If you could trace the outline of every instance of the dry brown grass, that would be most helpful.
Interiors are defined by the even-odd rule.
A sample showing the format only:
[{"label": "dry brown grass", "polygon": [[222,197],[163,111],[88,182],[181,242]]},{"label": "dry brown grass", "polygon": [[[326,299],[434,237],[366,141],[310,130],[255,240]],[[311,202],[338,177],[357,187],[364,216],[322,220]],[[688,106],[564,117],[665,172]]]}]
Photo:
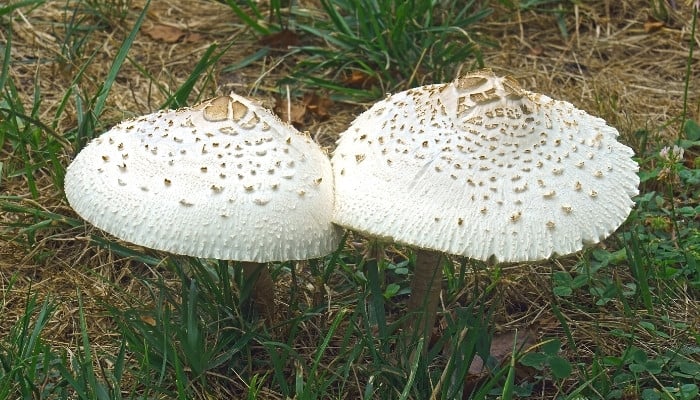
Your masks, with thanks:
[{"label": "dry brown grass", "polygon": [[[690,8],[681,6],[659,31],[646,32],[643,25],[651,15],[646,0],[607,1],[597,0],[578,6],[575,14],[567,19],[570,36],[563,38],[553,17],[527,11],[515,16],[499,9],[481,28],[482,33],[498,40],[499,48],[483,48],[486,64],[500,73],[513,75],[529,88],[572,103],[611,122],[634,145],[634,130],[649,128],[655,138],[675,138],[680,129],[690,27]],[[162,90],[139,72],[133,63],[126,62],[110,92],[100,130],[122,119],[155,111],[184,80],[211,43],[235,43],[208,75],[208,79],[195,86],[193,97],[199,99],[231,91],[260,98],[271,107],[277,79],[290,70],[284,63],[276,67],[274,56],[231,74],[220,70],[257,50],[257,41],[224,4],[203,0],[153,1],[143,31],[160,24],[176,27],[190,36],[170,44],[140,33],[129,55],[155,78]],[[117,306],[129,296],[147,298],[133,277],[155,276],[164,273],[116,256],[89,244],[90,227],[79,227],[75,229],[47,231],[31,247],[0,240],[0,286],[3,290],[0,332],[5,332],[22,315],[28,290],[57,299],[58,309],[44,337],[58,348],[74,348],[79,345],[77,291],[81,291],[90,333],[96,352],[115,353],[114,324],[106,314],[104,303]],[[143,2],[133,1],[124,20],[102,21],[86,11],[72,12],[82,7],[76,2],[50,1],[34,10],[14,12],[12,22],[13,39],[11,72],[26,106],[30,104],[35,84],[40,86],[42,98],[41,120],[53,121],[61,97],[71,85],[77,85],[84,94],[96,92]],[[577,259],[573,257],[549,265],[508,267],[501,287],[499,329],[527,326],[535,326],[540,336],[562,336],[562,328],[549,307],[551,296],[547,278],[553,269],[565,269]],[[576,299],[578,305],[564,311],[576,338],[581,360],[600,350],[618,354],[626,343],[601,337],[600,332],[631,323],[610,310],[622,305],[596,309],[589,299]],[[31,200],[25,180],[6,177],[0,188],[4,194],[20,196],[49,211],[71,215],[61,191],[56,189],[44,171],[37,171],[41,197]],[[329,121],[311,123],[307,128],[320,142],[331,148],[335,137],[362,109],[354,104],[334,104]],[[88,24],[105,24],[74,52],[66,49],[64,40],[69,33],[66,28],[74,16]],[[325,328],[338,311],[332,305],[317,325],[308,324],[306,338],[300,338],[299,351],[312,353]],[[673,320],[681,320],[691,325],[700,323],[699,304],[688,298],[665,311]],[[55,127],[59,134],[77,126],[73,101]],[[689,98],[688,118],[700,119],[700,93],[692,91]],[[698,87],[700,52],[694,53],[691,88]],[[72,82],[78,70],[94,53],[94,58],[80,81]],[[18,216],[11,213],[0,215],[0,227],[13,223]],[[674,346],[688,338],[675,336],[662,346]],[[21,238],[23,233],[10,229],[3,238]],[[312,291],[301,293],[310,304],[319,293]],[[468,290],[452,304],[445,304],[448,311],[469,294]],[[13,275],[18,278],[11,291],[4,290]],[[353,297],[354,293],[333,293],[334,297]],[[68,150],[61,160],[67,165],[71,155]],[[648,337],[651,346],[659,344],[659,338]],[[0,149],[2,159],[12,150]],[[0,32],[0,41],[7,40],[7,33]],[[630,279],[621,269],[620,280]]]},{"label": "dry brown grass", "polygon": [[[606,9],[603,2],[595,1],[579,7],[576,17],[568,20],[570,35],[568,39],[562,37],[553,19],[543,19],[541,14],[525,14],[521,16],[521,24],[494,22],[489,33],[498,35],[501,48],[488,54],[487,63],[503,73],[510,73],[523,81],[524,85],[556,98],[565,99],[586,110],[607,120],[625,134],[642,127],[663,127],[671,123],[665,134],[674,137],[679,127],[677,116],[681,114],[684,83],[690,36],[691,11],[686,8],[673,13],[666,27],[654,32],[646,33],[644,25],[652,16],[644,1],[608,2],[613,5]],[[692,118],[697,118],[699,110],[698,95],[692,92],[689,101]],[[700,71],[694,67],[691,82],[696,82]],[[694,63],[699,59],[696,53]],[[700,43],[696,37],[696,46]]]}]

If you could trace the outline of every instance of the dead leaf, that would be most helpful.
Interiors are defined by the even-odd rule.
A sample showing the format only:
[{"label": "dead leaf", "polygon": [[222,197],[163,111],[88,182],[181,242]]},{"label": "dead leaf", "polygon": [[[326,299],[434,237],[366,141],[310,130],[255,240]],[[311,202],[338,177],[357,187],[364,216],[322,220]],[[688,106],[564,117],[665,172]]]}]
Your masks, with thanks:
[{"label": "dead leaf", "polygon": [[259,43],[266,46],[276,49],[280,49],[285,50],[293,46],[297,46],[299,43],[299,36],[295,32],[285,29],[281,30],[281,31],[264,36],[259,39]]},{"label": "dead leaf", "polygon": [[144,29],[144,33],[150,37],[155,40],[162,41],[168,43],[175,43],[183,39],[187,34],[187,32],[177,27],[161,24],[155,24],[148,28]]},{"label": "dead leaf", "polygon": [[298,128],[303,127],[305,123],[306,111],[306,106],[305,104],[292,101],[291,103],[287,101],[287,98],[277,97],[275,99],[275,105],[273,110],[280,118],[283,121],[291,124]]},{"label": "dead leaf", "polygon": [[276,97],[273,111],[279,116],[282,121],[290,123],[300,130],[307,124],[307,117],[313,117],[321,121],[328,119],[330,115],[328,110],[333,103],[331,99],[325,96],[322,96],[314,92],[306,92],[301,101],[292,100],[290,104],[285,97]]},{"label": "dead leaf", "polygon": [[[470,365],[464,386],[464,394],[472,393],[481,381],[490,375],[490,365],[498,367],[510,361],[514,347],[519,352],[532,346],[535,344],[534,336],[529,330],[517,331],[517,341],[516,338],[516,332],[508,332],[497,334],[492,338],[489,357],[493,363],[485,363],[483,359],[477,354]],[[530,374],[528,368],[520,365],[516,365],[516,376],[521,377]]]},{"label": "dead leaf", "polygon": [[329,97],[325,96],[321,96],[314,92],[307,92],[303,98],[303,103],[305,104],[307,111],[317,118],[322,121],[329,119],[329,113],[328,109],[333,105],[333,101]]},{"label": "dead leaf", "polygon": [[370,75],[364,72],[356,70],[352,70],[349,74],[347,74],[342,78],[342,82],[344,86],[352,88],[366,88],[376,84],[376,77]]},{"label": "dead leaf", "polygon": [[195,43],[204,40],[205,36],[201,34],[187,31],[177,27],[163,24],[157,24],[144,29],[143,32],[154,40],[162,41],[168,43],[175,43],[179,42],[188,43]]},{"label": "dead leaf", "polygon": [[647,20],[643,25],[643,28],[646,33],[652,33],[660,30],[664,28],[665,27],[665,23],[661,21],[658,21],[650,17]]},{"label": "dead leaf", "polygon": [[536,56],[538,57],[544,55],[544,49],[543,47],[539,45],[534,45],[536,46],[531,47],[529,51],[530,55]]},{"label": "dead leaf", "polygon": [[194,43],[201,42],[206,37],[203,35],[198,33],[188,32],[185,37],[184,42],[187,43]]}]

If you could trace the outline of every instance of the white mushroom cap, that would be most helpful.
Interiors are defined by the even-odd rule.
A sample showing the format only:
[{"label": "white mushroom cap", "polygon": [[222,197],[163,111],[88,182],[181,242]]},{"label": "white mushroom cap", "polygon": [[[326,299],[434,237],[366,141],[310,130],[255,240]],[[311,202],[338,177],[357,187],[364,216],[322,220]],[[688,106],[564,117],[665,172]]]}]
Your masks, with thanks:
[{"label": "white mushroom cap", "polygon": [[123,122],[95,139],[82,150],[68,168],[65,180],[65,191],[69,202],[79,215],[96,226],[124,240],[155,249],[192,256],[243,261],[261,262],[306,259],[322,256],[333,251],[340,241],[340,229],[330,222],[333,206],[333,178],[329,158],[314,141],[281,121],[267,110],[242,97],[233,94],[206,101],[195,107],[159,112]]},{"label": "white mushroom cap", "polygon": [[618,228],[626,218],[634,203],[630,198],[638,193],[638,165],[631,159],[633,151],[617,141],[618,130],[568,103],[523,90],[513,78],[497,77],[489,69],[464,76],[451,83],[425,86],[398,93],[379,102],[357,118],[339,140],[332,160],[336,189],[335,222],[348,228],[408,245],[484,260],[491,258],[508,262],[535,260],[576,252],[585,244],[597,243]]}]

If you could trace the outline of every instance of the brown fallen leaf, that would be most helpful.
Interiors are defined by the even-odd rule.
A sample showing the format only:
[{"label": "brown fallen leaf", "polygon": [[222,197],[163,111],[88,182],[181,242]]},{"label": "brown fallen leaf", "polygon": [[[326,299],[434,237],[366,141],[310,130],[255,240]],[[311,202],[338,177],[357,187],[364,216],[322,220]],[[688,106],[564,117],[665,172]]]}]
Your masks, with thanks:
[{"label": "brown fallen leaf", "polygon": [[294,32],[287,29],[283,29],[283,30],[261,37],[258,42],[264,46],[268,46],[275,49],[280,49],[285,50],[293,46],[297,46],[299,43],[299,36]]},{"label": "brown fallen leaf", "polygon": [[322,96],[314,92],[306,92],[300,102],[293,99],[290,104],[286,97],[276,96],[273,111],[279,116],[282,121],[290,123],[300,130],[306,125],[309,117],[315,118],[319,120],[324,120],[328,119],[330,115],[328,109],[333,103],[331,99],[325,96]]},{"label": "brown fallen leaf", "polygon": [[536,56],[538,57],[544,55],[544,49],[543,47],[539,45],[534,45],[536,46],[531,47],[529,51],[530,55]]},{"label": "brown fallen leaf", "polygon": [[201,41],[204,40],[205,36],[201,34],[198,33],[188,32],[185,37],[184,40],[185,43],[196,43]]},{"label": "brown fallen leaf", "polygon": [[329,119],[329,113],[328,109],[333,105],[333,101],[329,97],[320,95],[315,92],[307,92],[304,96],[302,101],[305,105],[308,112],[322,121]]},{"label": "brown fallen leaf", "polygon": [[152,26],[144,29],[144,33],[150,37],[155,40],[162,41],[168,43],[175,43],[183,39],[187,34],[187,32],[177,27],[172,26],[163,24],[155,24]]},{"label": "brown fallen leaf", "polygon": [[299,129],[305,125],[305,119],[307,111],[305,104],[293,101],[288,102],[287,98],[276,96],[275,99],[275,105],[273,110],[283,122],[290,123]]},{"label": "brown fallen leaf", "polygon": [[[495,363],[495,367],[499,367],[509,362],[514,348],[519,352],[534,345],[535,341],[534,335],[527,329],[522,331],[515,332],[506,332],[494,335],[489,352],[489,356]],[[473,392],[481,381],[490,375],[490,366],[494,364],[487,363],[477,354],[470,364],[467,377],[464,384],[464,391],[465,395]],[[529,368],[521,365],[516,365],[516,376],[521,377],[528,375],[530,373]]]},{"label": "brown fallen leaf", "polygon": [[643,28],[646,33],[652,33],[660,30],[664,28],[665,27],[665,23],[661,21],[656,20],[650,17],[643,23]]},{"label": "brown fallen leaf", "polygon": [[156,325],[156,321],[152,316],[144,315],[140,317],[141,321],[151,326],[155,326]]},{"label": "brown fallen leaf", "polygon": [[352,88],[366,88],[370,87],[376,83],[376,77],[370,75],[364,72],[356,70],[352,70],[351,72],[347,74],[342,78],[342,82],[344,86]]},{"label": "brown fallen leaf", "polygon": [[204,35],[197,33],[187,31],[177,27],[163,24],[156,24],[148,28],[144,28],[143,32],[154,40],[162,41],[168,43],[175,43],[179,42],[188,43],[194,43],[202,41],[204,39]]}]

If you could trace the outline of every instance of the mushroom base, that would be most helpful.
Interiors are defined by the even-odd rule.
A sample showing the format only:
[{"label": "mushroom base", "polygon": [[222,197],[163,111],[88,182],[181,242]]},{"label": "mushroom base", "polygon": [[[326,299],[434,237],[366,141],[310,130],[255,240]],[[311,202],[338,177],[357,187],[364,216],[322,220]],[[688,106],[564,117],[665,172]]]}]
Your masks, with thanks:
[{"label": "mushroom base", "polygon": [[275,319],[276,311],[275,300],[275,286],[266,264],[261,263],[247,262],[241,262],[241,266],[244,278],[246,282],[251,281],[252,283],[251,292],[250,296],[254,306],[259,313],[262,319],[268,324],[273,324]]}]

